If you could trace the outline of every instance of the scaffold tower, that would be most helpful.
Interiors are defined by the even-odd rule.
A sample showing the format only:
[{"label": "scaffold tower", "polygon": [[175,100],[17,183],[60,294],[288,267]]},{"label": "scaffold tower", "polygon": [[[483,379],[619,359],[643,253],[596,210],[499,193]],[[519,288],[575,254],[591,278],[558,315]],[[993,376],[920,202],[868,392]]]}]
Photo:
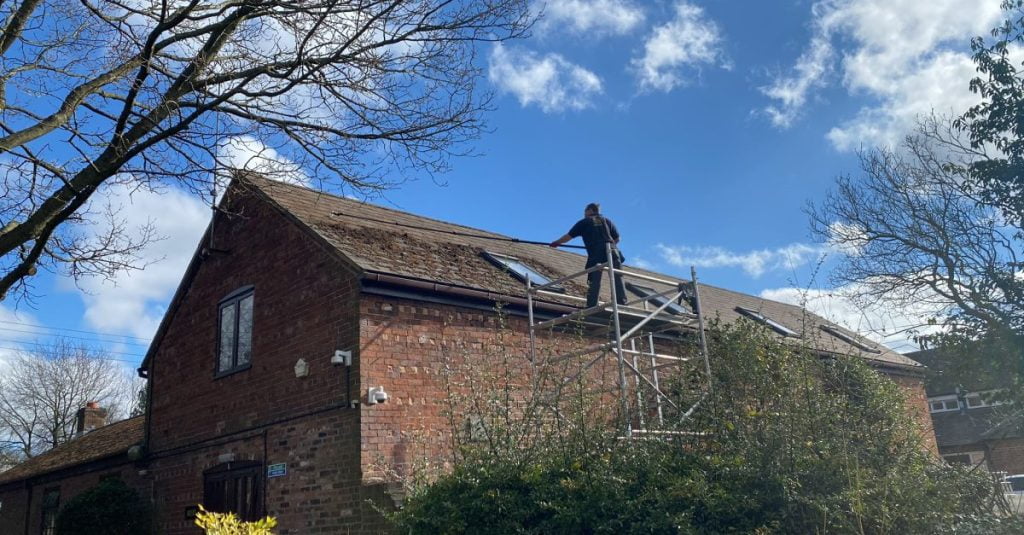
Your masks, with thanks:
[{"label": "scaffold tower", "polygon": [[[609,358],[615,359],[618,373],[617,386],[624,438],[642,435],[679,432],[665,430],[667,407],[678,421],[688,419],[711,392],[711,370],[696,270],[691,266],[691,280],[686,282],[670,280],[615,266],[613,262],[608,261],[547,283],[535,286],[527,276],[526,287],[529,328],[529,351],[536,378],[538,366],[580,359],[581,365],[574,373],[557,379],[551,398],[559,398],[561,388],[582,379],[589,369]],[[675,369],[681,371],[693,354],[661,349],[679,345],[659,342],[678,340],[695,335],[705,381],[700,394],[690,406],[682,407],[664,391],[665,375]],[[560,316],[538,321],[537,301],[543,298],[586,303],[586,299],[559,291],[560,285],[582,278],[585,286],[590,273],[601,272],[609,288],[610,300]],[[541,334],[574,329],[586,330],[584,338],[593,342],[575,350],[555,354],[538,355]],[[615,279],[621,276],[625,286],[642,289],[637,294],[642,296],[630,301],[617,294]],[[606,259],[613,258],[613,245],[608,243]],[[690,310],[681,307],[685,302]]]}]

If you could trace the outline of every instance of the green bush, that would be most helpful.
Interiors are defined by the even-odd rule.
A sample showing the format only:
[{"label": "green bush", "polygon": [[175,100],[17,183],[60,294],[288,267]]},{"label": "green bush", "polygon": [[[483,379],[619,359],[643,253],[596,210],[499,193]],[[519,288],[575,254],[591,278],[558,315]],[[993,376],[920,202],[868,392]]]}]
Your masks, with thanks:
[{"label": "green bush", "polygon": [[135,490],[130,488],[118,478],[109,478],[69,500],[59,511],[56,524],[57,532],[63,535],[93,535],[101,533],[112,535],[145,535],[152,532],[152,520],[151,509]]},{"label": "green bush", "polygon": [[[1019,520],[993,515],[999,492],[988,475],[942,464],[923,444],[921,430],[908,412],[902,390],[857,358],[824,358],[784,343],[762,329],[744,324],[712,329],[713,389],[690,418],[669,430],[686,431],[660,440],[625,440],[596,425],[567,426],[537,442],[515,445],[507,441],[466,444],[453,471],[430,484],[412,488],[403,508],[389,516],[401,533],[822,533],[859,534],[1020,533],[1024,526]],[[678,401],[683,408],[696,401],[695,394],[680,394]],[[688,392],[680,383],[674,391]]]}]

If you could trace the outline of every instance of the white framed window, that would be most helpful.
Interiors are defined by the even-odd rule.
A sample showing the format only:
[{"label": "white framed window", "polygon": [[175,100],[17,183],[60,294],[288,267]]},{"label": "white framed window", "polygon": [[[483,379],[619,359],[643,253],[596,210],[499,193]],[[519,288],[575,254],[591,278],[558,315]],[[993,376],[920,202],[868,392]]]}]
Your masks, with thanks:
[{"label": "white framed window", "polygon": [[948,396],[944,396],[929,398],[929,407],[931,413],[935,413],[952,411],[956,411],[960,409],[959,402],[956,395],[950,395]]},{"label": "white framed window", "polygon": [[967,408],[971,409],[989,407],[1000,405],[1003,402],[993,399],[994,391],[987,391],[985,392],[972,393],[965,396]]},{"label": "white framed window", "polygon": [[942,455],[943,459],[949,464],[958,464],[970,466],[977,466],[985,462],[985,454],[981,451],[968,451],[970,452],[965,452],[946,454]]}]

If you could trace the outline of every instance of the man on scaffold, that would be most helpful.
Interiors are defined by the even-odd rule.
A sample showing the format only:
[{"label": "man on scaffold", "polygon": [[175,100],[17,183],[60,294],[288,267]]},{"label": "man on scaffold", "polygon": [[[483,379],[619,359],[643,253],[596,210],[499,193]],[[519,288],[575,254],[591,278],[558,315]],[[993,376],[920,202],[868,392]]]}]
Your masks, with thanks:
[{"label": "man on scaffold", "polygon": [[[623,258],[617,247],[620,237],[619,232],[611,220],[600,214],[599,203],[590,203],[585,208],[584,217],[571,228],[568,233],[550,243],[550,247],[556,248],[577,237],[582,237],[588,255],[585,267],[588,269],[598,264],[607,262],[607,244],[611,244],[613,266],[617,269],[621,268]],[[587,308],[593,307],[597,305],[601,282],[605,270],[595,270],[588,274]],[[619,304],[625,304],[627,299],[621,275],[617,274],[614,276],[616,296]]]}]

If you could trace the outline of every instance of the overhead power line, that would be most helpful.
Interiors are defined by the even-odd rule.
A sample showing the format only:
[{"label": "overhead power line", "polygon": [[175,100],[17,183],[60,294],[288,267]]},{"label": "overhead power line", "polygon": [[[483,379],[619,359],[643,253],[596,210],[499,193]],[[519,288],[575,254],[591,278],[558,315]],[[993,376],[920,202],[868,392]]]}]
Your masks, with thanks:
[{"label": "overhead power line", "polygon": [[[45,350],[51,348],[47,345],[34,342],[28,342],[5,338],[0,338],[0,342],[19,344]],[[111,354],[143,358],[144,354],[108,350],[102,349],[92,348],[91,351],[99,354]],[[6,349],[22,351],[31,351],[31,348],[21,347],[2,347],[1,349]],[[110,359],[114,361],[118,359]]]},{"label": "overhead power line", "polygon": [[[126,363],[131,364],[138,364],[140,360],[136,359],[122,359],[110,357],[94,356],[89,356],[90,359],[110,361]],[[24,348],[13,347],[7,346],[0,346],[0,350],[24,351]]]},{"label": "overhead power line", "polygon": [[45,337],[58,337],[68,339],[99,343],[117,343],[144,348],[149,346],[147,343],[125,340],[111,340],[62,334],[58,332],[45,332],[17,329],[6,327],[0,327],[0,331],[12,332],[39,335]]},{"label": "overhead power line", "polygon": [[123,338],[143,341],[148,344],[151,340],[146,338],[128,335],[117,334],[60,327],[55,327],[37,324],[7,320],[0,320],[0,324],[8,324],[58,331],[70,332],[95,335],[104,337]]}]

